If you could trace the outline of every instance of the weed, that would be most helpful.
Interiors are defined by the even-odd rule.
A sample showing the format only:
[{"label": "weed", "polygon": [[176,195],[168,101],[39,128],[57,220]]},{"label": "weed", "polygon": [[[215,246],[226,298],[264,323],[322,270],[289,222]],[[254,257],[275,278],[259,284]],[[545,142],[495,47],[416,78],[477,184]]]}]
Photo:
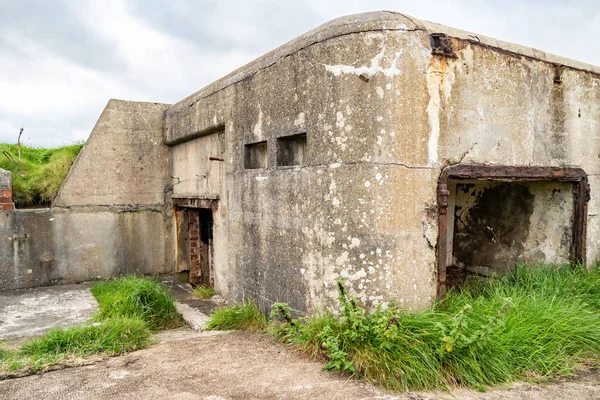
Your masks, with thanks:
[{"label": "weed", "polygon": [[255,303],[251,301],[247,301],[241,305],[235,305],[214,309],[210,316],[210,319],[207,325],[207,330],[260,330],[266,328],[266,319]]},{"label": "weed", "polygon": [[216,295],[216,293],[215,289],[209,286],[205,285],[200,285],[193,288],[193,294],[198,298],[203,299],[207,299],[212,297]]},{"label": "weed", "polygon": [[177,327],[183,325],[182,318],[176,309],[173,296],[163,285],[151,278],[131,276],[96,283],[90,290],[98,301],[100,310],[96,316],[97,321],[118,317],[138,318],[144,321],[152,331]]},{"label": "weed", "polygon": [[18,349],[10,348],[5,344],[3,342],[0,346],[0,371],[5,370],[11,371],[15,371],[25,367],[26,364],[24,359],[19,353]]},{"label": "weed", "polygon": [[13,199],[17,207],[40,206],[48,206],[53,201],[77,156],[84,144],[74,144],[50,149],[21,146],[21,159],[18,158],[17,145],[5,144],[0,143],[0,168],[11,171],[13,176]]},{"label": "weed", "polygon": [[100,353],[107,355],[118,354],[148,347],[150,333],[144,321],[138,319],[123,317],[107,319],[99,323],[82,325],[63,329],[52,330],[40,338],[23,345],[20,350],[20,354],[30,356],[36,365],[42,365],[55,360],[57,356],[61,357],[70,356],[87,356]]},{"label": "weed", "polygon": [[[273,322],[268,329],[284,342],[293,344],[317,357],[326,357],[326,369],[350,373],[387,388],[400,390],[435,389],[458,385],[481,389],[486,386],[530,377],[547,378],[556,374],[568,374],[584,362],[598,362],[600,354],[600,270],[568,267],[522,266],[508,276],[487,281],[469,281],[461,291],[449,291],[445,301],[419,313],[403,311],[393,304],[387,310],[380,307],[368,313],[347,291],[343,280],[338,281],[340,309],[339,316],[326,313],[278,324]],[[280,304],[274,308],[274,315],[286,308]]]}]

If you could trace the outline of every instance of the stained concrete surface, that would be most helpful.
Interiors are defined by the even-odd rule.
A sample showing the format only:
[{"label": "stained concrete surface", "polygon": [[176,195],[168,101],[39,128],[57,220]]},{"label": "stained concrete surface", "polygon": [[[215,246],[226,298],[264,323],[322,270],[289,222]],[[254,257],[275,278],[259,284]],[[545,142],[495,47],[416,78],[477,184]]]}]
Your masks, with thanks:
[{"label": "stained concrete surface", "polygon": [[161,277],[161,281],[168,287],[170,288],[171,292],[178,303],[184,304],[201,313],[208,315],[214,309],[227,303],[218,295],[208,299],[200,299],[194,296],[192,289],[190,286],[170,276],[166,275]]},{"label": "stained concrete surface", "polygon": [[483,393],[469,390],[456,390],[452,392],[389,394],[367,384],[324,371],[322,364],[313,361],[264,335],[240,332],[224,333],[194,333],[190,329],[161,333],[161,342],[150,349],[131,353],[92,365],[50,372],[45,374],[0,381],[0,399],[7,399],[145,399],[154,398],[219,400],[250,399],[325,399],[446,400],[452,399],[479,400],[519,399],[554,400],[569,398],[578,399],[600,399],[600,373],[590,372],[576,379],[548,385],[517,384]]},{"label": "stained concrete surface", "polygon": [[208,299],[200,299],[194,296],[192,287],[170,276],[166,275],[161,278],[163,284],[170,288],[171,292],[176,300],[175,304],[178,312],[182,315],[185,321],[193,331],[201,331],[206,329],[206,325],[209,320],[208,314],[214,309],[227,303],[218,295]]},{"label": "stained concrete surface", "polygon": [[0,168],[0,190],[4,190],[9,189],[7,190],[12,190],[12,174],[10,171],[6,170]]},{"label": "stained concrete surface", "polygon": [[87,320],[98,309],[97,304],[89,289],[91,284],[57,286],[32,289],[0,291],[0,340],[22,337],[38,336],[53,328],[64,327],[81,323]]}]

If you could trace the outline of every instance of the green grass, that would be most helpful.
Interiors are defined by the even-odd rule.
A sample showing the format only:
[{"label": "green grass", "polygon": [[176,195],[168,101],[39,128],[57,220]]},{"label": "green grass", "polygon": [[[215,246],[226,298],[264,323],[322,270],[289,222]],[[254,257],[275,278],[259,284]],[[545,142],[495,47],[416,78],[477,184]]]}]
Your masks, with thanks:
[{"label": "green grass", "polygon": [[355,299],[348,295],[342,282],[340,288],[341,313],[337,315],[323,313],[293,321],[285,305],[275,304],[274,312],[283,315],[288,322],[271,324],[269,330],[283,341],[295,345],[313,356],[325,359],[327,369],[349,373],[389,389],[401,390],[446,389],[455,385],[480,389],[500,383],[526,379],[544,380],[556,375],[566,375],[585,365],[597,364],[600,356],[600,269],[589,270],[581,267],[523,267],[508,276],[483,282],[472,280],[459,292],[450,290],[445,301],[423,312],[410,313],[393,306],[386,310],[379,309],[369,313],[357,304]]},{"label": "green grass", "polygon": [[211,313],[209,321],[207,325],[207,330],[261,330],[266,327],[267,319],[260,311],[256,304],[250,300],[240,305],[235,305],[218,308]]},{"label": "green grass", "polygon": [[84,144],[74,144],[51,149],[21,146],[21,156],[19,160],[17,145],[0,143],[0,168],[11,171],[13,175],[13,199],[17,207],[48,206],[53,201],[77,156]]},{"label": "green grass", "polygon": [[198,298],[203,299],[207,299],[212,297],[216,295],[216,293],[215,289],[209,286],[204,285],[200,285],[193,288],[193,294]]},{"label": "green grass", "polygon": [[35,339],[21,347],[21,353],[35,358],[65,353],[81,356],[86,356],[99,353],[116,354],[147,347],[149,343],[149,331],[144,321],[134,318],[121,317],[108,319],[99,323],[90,323],[63,329],[56,329],[50,331],[39,339]]},{"label": "green grass", "polygon": [[163,285],[151,278],[146,278],[130,276],[96,283],[90,290],[99,303],[100,310],[96,318],[100,320],[118,317],[129,317],[142,319],[152,331],[174,328],[183,325],[181,316],[176,309],[173,296]]},{"label": "green grass", "polygon": [[99,303],[99,309],[93,320],[78,326],[52,330],[41,337],[24,344],[19,348],[10,348],[5,344],[0,346],[0,375],[30,371],[37,372],[53,366],[69,364],[70,360],[88,357],[94,355],[108,356],[145,348],[151,343],[151,332],[177,327],[183,324],[182,318],[176,311],[173,297],[167,289],[158,282],[150,278],[136,277],[131,276],[97,283],[90,289]]}]

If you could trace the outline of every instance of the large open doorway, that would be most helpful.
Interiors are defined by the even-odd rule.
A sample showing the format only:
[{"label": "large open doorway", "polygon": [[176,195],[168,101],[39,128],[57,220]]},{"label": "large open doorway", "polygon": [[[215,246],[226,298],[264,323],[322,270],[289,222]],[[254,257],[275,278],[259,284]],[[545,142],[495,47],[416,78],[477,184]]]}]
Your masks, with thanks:
[{"label": "large open doorway", "polygon": [[589,188],[585,171],[576,168],[508,167],[458,165],[448,167],[443,170],[438,183],[439,230],[438,243],[438,296],[443,297],[447,286],[459,285],[468,275],[493,276],[502,275],[521,263],[573,263],[585,261],[585,246],[587,203],[589,199]]}]

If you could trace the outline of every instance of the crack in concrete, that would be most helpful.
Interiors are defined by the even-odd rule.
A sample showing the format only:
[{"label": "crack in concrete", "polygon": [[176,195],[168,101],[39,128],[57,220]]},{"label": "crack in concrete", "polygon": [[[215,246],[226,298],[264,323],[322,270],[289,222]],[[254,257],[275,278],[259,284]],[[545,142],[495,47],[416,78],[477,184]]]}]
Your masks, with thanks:
[{"label": "crack in concrete", "polygon": [[162,204],[138,205],[139,204],[126,204],[124,205],[81,205],[53,207],[50,210],[57,213],[70,211],[83,212],[100,212],[105,211],[117,213],[124,213],[146,211],[158,212],[162,213],[165,209],[166,205]]},{"label": "crack in concrete", "polygon": [[[270,173],[276,171],[285,171],[302,170],[316,168],[323,168],[336,169],[343,166],[365,165],[384,166],[398,166],[413,170],[434,170],[438,168],[431,166],[415,166],[397,162],[374,162],[357,161],[353,162],[335,162],[327,164],[314,164],[299,166],[294,166],[294,168],[271,168],[256,170],[243,170],[241,173],[246,174],[249,172],[256,172],[257,174],[264,173]],[[240,172],[235,173],[240,174]]]},{"label": "crack in concrete", "polygon": [[462,154],[458,162],[458,164],[462,163],[465,158],[474,148],[478,143],[476,142],[474,142],[470,147],[469,149],[462,153]]}]

